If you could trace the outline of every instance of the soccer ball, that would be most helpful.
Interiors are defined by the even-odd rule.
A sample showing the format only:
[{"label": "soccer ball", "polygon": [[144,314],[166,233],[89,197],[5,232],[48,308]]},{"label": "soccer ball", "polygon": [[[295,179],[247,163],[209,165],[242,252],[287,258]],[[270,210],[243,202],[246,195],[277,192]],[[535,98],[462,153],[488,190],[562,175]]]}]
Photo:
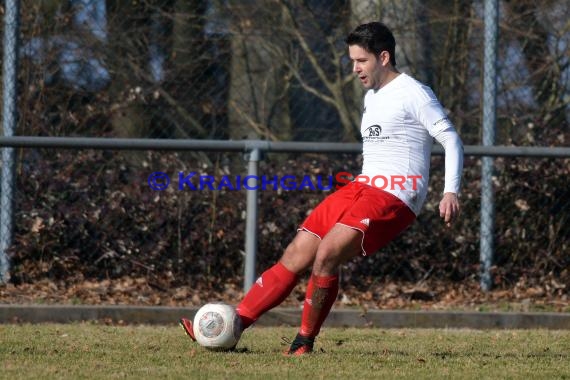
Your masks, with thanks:
[{"label": "soccer ball", "polygon": [[227,350],[233,348],[238,342],[241,336],[242,330],[240,317],[238,316],[234,307],[224,303],[208,303],[201,307],[195,315],[193,326],[195,338],[200,345],[208,349],[215,350]]}]

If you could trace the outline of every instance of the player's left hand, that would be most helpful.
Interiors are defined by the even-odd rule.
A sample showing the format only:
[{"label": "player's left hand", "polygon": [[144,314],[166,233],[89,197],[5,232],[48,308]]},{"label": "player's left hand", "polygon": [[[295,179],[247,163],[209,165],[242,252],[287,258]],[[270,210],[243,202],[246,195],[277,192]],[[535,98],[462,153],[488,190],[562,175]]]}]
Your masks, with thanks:
[{"label": "player's left hand", "polygon": [[440,212],[440,216],[444,221],[449,228],[452,222],[456,220],[460,213],[460,209],[458,197],[455,193],[448,192],[444,193],[443,197],[439,205]]}]

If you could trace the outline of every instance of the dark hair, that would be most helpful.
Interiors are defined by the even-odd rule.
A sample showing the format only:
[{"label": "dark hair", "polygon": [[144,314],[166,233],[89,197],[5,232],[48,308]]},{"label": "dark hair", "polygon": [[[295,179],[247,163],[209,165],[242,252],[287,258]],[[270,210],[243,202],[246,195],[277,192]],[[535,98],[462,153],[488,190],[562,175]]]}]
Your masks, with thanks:
[{"label": "dark hair", "polygon": [[357,45],[369,52],[378,55],[383,51],[387,51],[390,55],[390,63],[394,66],[396,66],[395,52],[396,41],[391,31],[385,24],[378,22],[372,22],[370,23],[360,25],[353,30],[347,37],[345,41],[348,45]]}]

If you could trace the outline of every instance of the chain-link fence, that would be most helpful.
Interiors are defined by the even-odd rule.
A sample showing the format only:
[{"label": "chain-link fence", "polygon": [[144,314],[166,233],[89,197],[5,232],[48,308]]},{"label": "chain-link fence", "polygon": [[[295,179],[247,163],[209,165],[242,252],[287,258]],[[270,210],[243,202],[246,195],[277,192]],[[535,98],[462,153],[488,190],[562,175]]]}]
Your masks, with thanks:
[{"label": "chain-link fence", "polygon": [[[358,0],[312,1],[265,0],[261,1],[150,0],[135,2],[107,2],[100,0],[63,1],[21,1],[6,1],[4,15],[19,15],[20,34],[8,34],[8,20],[4,28],[4,82],[6,86],[10,66],[17,74],[17,123],[15,135],[197,139],[256,139],[282,141],[359,141],[359,125],[363,90],[354,82],[343,38],[359,22],[382,20],[393,29],[397,42],[397,67],[432,86],[446,108],[467,146],[482,143],[485,6],[475,1],[442,2]],[[179,285],[186,281],[199,287],[232,277],[241,284],[244,199],[243,192],[157,192],[148,188],[147,176],[154,171],[192,171],[243,176],[246,165],[239,154],[81,151],[26,149],[15,150],[16,174],[14,196],[2,187],[3,202],[13,202],[15,213],[2,219],[2,228],[14,228],[13,243],[5,247],[11,257],[13,282],[24,283],[44,277],[61,279],[155,275],[157,286]],[[495,144],[568,146],[569,33],[565,15],[570,12],[568,2],[500,1],[498,11]],[[494,159],[495,225],[493,229],[497,266],[490,267],[494,283],[513,284],[529,275],[536,284],[549,276],[568,281],[568,159]],[[360,269],[345,268],[345,274],[366,274],[415,281],[435,275],[455,281],[479,275],[480,159],[466,161],[463,223],[452,233],[439,227],[433,198],[412,231]],[[303,192],[261,192],[258,268],[277,258],[297,224],[322,194]],[[308,172],[334,174],[344,167],[356,172],[358,157],[339,157],[270,155],[261,159],[263,173],[304,175]],[[10,100],[4,90],[4,135],[10,135],[6,102]],[[436,197],[443,177],[434,173],[432,197]],[[7,46],[17,46],[20,60],[7,58]],[[10,170],[10,150],[4,147],[3,170]],[[435,157],[434,170],[441,164]]]}]

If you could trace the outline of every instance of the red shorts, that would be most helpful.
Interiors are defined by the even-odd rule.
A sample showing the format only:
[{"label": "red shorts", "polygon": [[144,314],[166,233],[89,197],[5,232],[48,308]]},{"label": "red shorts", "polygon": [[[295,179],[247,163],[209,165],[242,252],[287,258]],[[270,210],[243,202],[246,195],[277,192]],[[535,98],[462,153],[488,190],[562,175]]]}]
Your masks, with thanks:
[{"label": "red shorts", "polygon": [[416,217],[409,207],[397,197],[387,192],[359,182],[351,182],[326,198],[313,210],[299,228],[312,233],[322,239],[330,230],[337,223],[363,232],[362,249],[364,255],[373,253],[385,246],[396,237],[412,223]]}]

